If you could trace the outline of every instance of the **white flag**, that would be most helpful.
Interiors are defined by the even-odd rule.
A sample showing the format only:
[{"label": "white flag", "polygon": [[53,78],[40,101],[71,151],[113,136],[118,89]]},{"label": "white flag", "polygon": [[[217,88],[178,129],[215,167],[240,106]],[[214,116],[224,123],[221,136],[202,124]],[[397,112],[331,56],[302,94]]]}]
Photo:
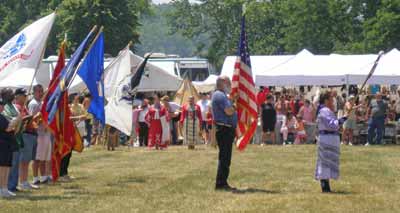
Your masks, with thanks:
[{"label": "white flag", "polygon": [[129,76],[131,75],[131,66],[130,53],[128,48],[125,48],[113,62],[105,69],[104,82],[104,95],[108,102],[105,108],[106,120],[106,124],[114,127],[127,135],[131,135],[132,123],[132,104],[129,93],[130,88],[129,86],[130,80]]},{"label": "white flag", "polygon": [[[12,73],[19,70],[21,76],[24,75],[23,70],[36,69],[37,68],[42,57],[42,54],[45,48],[47,38],[50,32],[55,19],[55,13],[53,13],[36,21],[22,30],[22,31],[15,35],[0,48],[0,81],[2,81],[8,76]],[[29,68],[27,69],[21,69],[23,68]]]}]

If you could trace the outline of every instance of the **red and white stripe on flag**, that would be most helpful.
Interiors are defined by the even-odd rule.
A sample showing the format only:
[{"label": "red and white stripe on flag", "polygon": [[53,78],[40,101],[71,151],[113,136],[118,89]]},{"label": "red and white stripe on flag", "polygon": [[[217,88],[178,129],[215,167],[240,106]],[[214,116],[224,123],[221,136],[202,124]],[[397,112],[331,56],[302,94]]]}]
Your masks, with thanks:
[{"label": "red and white stripe on flag", "polygon": [[258,117],[258,113],[256,90],[254,80],[253,80],[251,67],[242,61],[240,56],[238,56],[235,65],[234,73],[232,79],[232,89],[231,96],[238,96],[237,104],[238,122],[237,135],[238,139],[236,145],[239,150],[243,150],[253,137],[257,127]]}]

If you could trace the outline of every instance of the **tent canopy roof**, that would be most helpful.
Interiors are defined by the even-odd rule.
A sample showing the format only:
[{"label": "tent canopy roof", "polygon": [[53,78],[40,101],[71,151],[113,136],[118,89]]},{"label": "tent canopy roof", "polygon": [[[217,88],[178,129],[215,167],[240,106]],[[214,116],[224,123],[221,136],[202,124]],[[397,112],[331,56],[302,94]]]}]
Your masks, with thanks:
[{"label": "tent canopy roof", "polygon": [[[279,86],[318,85],[331,85],[354,84],[358,84],[362,83],[372,67],[377,57],[377,54],[355,55],[343,55],[339,54],[321,55],[314,55],[306,50],[302,50],[296,55],[268,56],[251,56],[253,77],[257,86]],[[399,84],[400,80],[400,50],[393,49],[382,57],[373,76],[368,82],[370,84]],[[223,75],[232,76],[233,73],[236,56],[228,56],[225,60],[221,73]]]}]

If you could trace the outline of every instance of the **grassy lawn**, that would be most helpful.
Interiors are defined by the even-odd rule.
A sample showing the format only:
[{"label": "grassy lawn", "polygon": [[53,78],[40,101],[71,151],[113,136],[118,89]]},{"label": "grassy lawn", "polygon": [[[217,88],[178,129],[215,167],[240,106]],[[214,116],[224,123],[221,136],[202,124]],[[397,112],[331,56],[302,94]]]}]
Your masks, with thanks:
[{"label": "grassy lawn", "polygon": [[319,183],[313,180],[316,147],[312,145],[296,146],[266,146],[262,147],[253,145],[242,153],[234,151],[231,169],[230,184],[243,189],[244,193],[215,192],[213,188],[217,164],[217,150],[210,147],[200,146],[192,152],[183,147],[171,147],[166,151],[157,152],[140,148],[130,149],[120,146],[117,151],[109,152],[100,147],[91,148],[80,154],[74,153],[69,171],[75,178],[73,182],[45,186],[36,191],[20,193],[15,200],[0,200],[0,212],[152,212],[400,212],[400,146],[342,147],[341,164],[341,179],[332,183],[334,194],[321,194]]}]

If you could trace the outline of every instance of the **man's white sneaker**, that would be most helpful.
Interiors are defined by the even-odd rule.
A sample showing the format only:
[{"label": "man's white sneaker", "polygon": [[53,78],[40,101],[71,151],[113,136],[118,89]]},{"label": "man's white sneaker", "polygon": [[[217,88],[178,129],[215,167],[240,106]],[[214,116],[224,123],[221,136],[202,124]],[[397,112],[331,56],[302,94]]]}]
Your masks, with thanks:
[{"label": "man's white sneaker", "polygon": [[367,143],[366,142],[365,146],[369,146],[371,144]]},{"label": "man's white sneaker", "polygon": [[16,195],[16,194],[9,191],[7,190],[9,189],[0,189],[0,197],[8,198],[13,197],[17,196]]},{"label": "man's white sneaker", "polygon": [[40,188],[36,185],[31,184],[27,182],[26,182],[22,184],[18,187],[22,190],[27,190],[38,189]]}]

